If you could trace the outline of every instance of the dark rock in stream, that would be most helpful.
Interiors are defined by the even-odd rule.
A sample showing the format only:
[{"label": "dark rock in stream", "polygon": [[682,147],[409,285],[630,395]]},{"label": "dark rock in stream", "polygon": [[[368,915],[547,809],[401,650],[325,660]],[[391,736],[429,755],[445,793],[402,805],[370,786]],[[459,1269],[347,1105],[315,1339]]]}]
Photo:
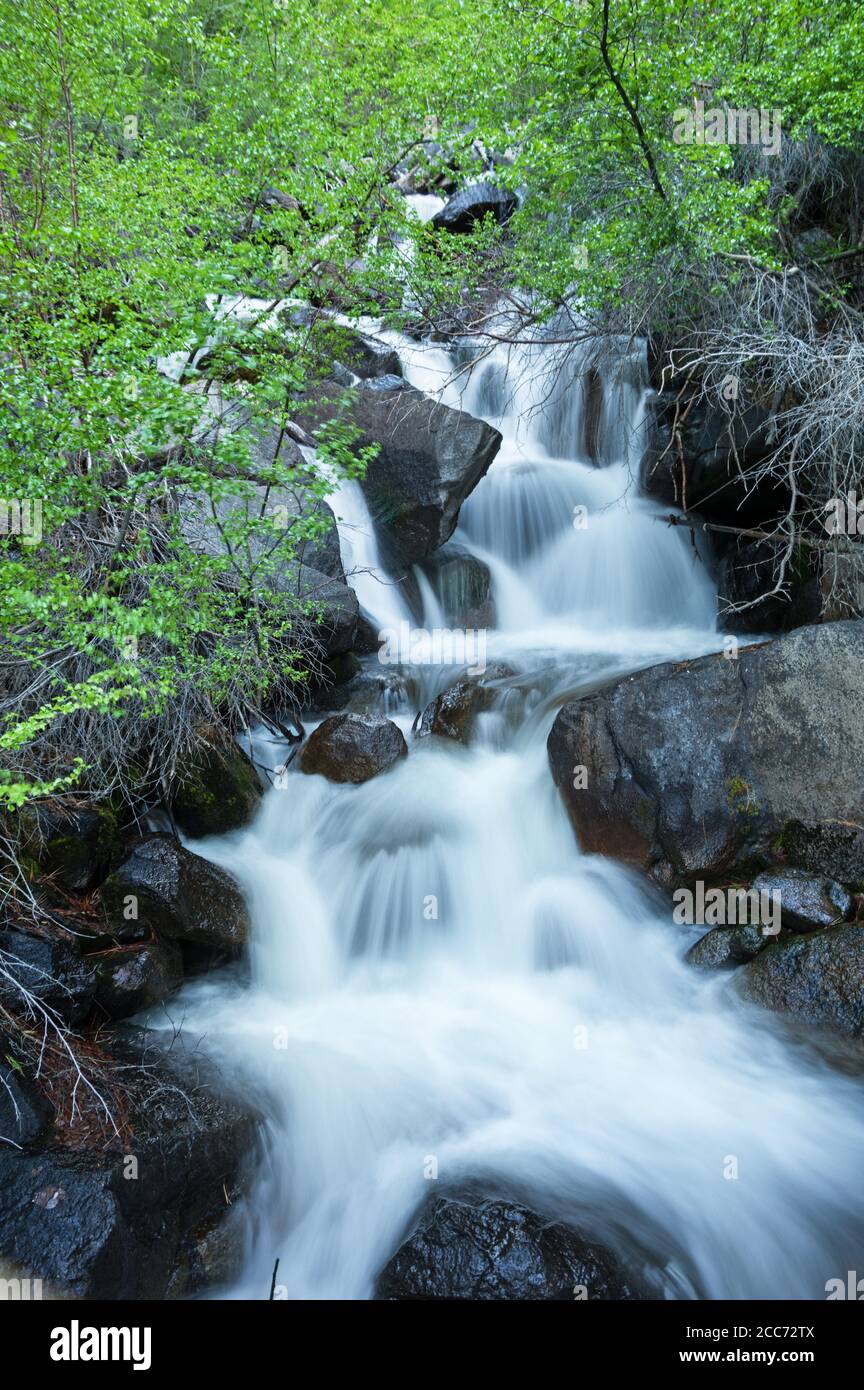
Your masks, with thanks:
[{"label": "dark rock in stream", "polygon": [[[552,770],[584,849],[616,856],[649,872],[663,885],[675,886],[736,875],[746,878],[763,869],[807,866],[797,860],[798,847],[814,829],[828,845],[839,821],[845,828],[841,847],[848,860],[864,829],[864,731],[858,711],[864,675],[864,622],[854,621],[800,629],[776,641],[739,650],[736,660],[718,655],[649,668],[561,708],[547,744]],[[830,854],[818,866],[819,872],[845,882]],[[574,787],[576,767],[583,767],[587,775]]]},{"label": "dark rock in stream", "polygon": [[486,671],[482,679],[462,679],[438,695],[424,710],[415,735],[420,738],[432,735],[462,742],[468,741],[476,715],[494,707],[498,693],[494,683],[504,680],[514,675],[512,669],[503,664],[497,664]]},{"label": "dark rock in stream", "polygon": [[139,838],[128,856],[103,885],[101,895],[106,912],[121,918],[132,904],[137,912],[137,919],[162,936],[182,941],[217,947],[239,947],[245,944],[249,934],[249,917],[239,885],[226,871],[184,848],[170,835],[155,834]]},{"label": "dark rock in stream", "polygon": [[585,1238],[581,1233],[561,1223],[548,1221],[527,1208],[507,1200],[463,1200],[459,1198],[437,1198],[428,1203],[414,1229],[378,1277],[375,1296],[378,1300],[401,1301],[453,1300],[514,1301],[634,1300],[646,1297],[610,1250]]},{"label": "dark rock in stream", "polygon": [[407,755],[408,749],[404,736],[398,726],[386,718],[345,712],[326,719],[311,734],[300,755],[300,768],[304,773],[322,775],[335,782],[360,784],[387,770]]},{"label": "dark rock in stream", "polygon": [[31,1067],[10,1038],[0,1034],[0,1141],[4,1140],[22,1149],[28,1149],[38,1142],[52,1121],[54,1112],[50,1103],[33,1082]]},{"label": "dark rock in stream", "polygon": [[[386,378],[374,383],[379,389],[359,389],[345,416],[358,432],[355,448],[378,447],[360,482],[389,564],[409,565],[427,558],[450,538],[457,524],[460,507],[489,468],[501,444],[501,434],[483,421],[436,401],[399,380],[400,389],[384,389]],[[342,391],[324,385],[297,421],[312,433],[339,413]]]},{"label": "dark rock in stream", "polygon": [[713,927],[687,951],[685,958],[688,963],[700,970],[731,969],[750,961],[771,942],[772,938],[764,935],[761,926]]},{"label": "dark rock in stream", "polygon": [[[41,1278],[52,1296],[91,1299],[160,1299],[192,1295],[236,1273],[242,1248],[229,1205],[242,1196],[242,1183],[256,1155],[259,1118],[249,1105],[227,1098],[217,1074],[203,1059],[177,1048],[166,1054],[145,1030],[129,1029],[100,1039],[108,1067],[124,1079],[124,1113],[120,1116],[121,1134],[94,1148],[57,1147],[27,1154],[0,1145],[0,1263],[22,1277]],[[218,1247],[218,1262],[214,1267],[207,1252]]]},{"label": "dark rock in stream", "polygon": [[745,998],[775,1012],[791,1015],[803,1022],[854,1038],[864,1037],[864,926],[845,925],[806,935],[795,935],[766,949],[738,974],[734,985]]},{"label": "dark rock in stream", "polygon": [[451,233],[470,232],[476,222],[490,213],[499,224],[506,223],[518,207],[518,199],[515,194],[488,182],[478,182],[459,191],[432,217],[431,224],[436,230],[445,230]]}]

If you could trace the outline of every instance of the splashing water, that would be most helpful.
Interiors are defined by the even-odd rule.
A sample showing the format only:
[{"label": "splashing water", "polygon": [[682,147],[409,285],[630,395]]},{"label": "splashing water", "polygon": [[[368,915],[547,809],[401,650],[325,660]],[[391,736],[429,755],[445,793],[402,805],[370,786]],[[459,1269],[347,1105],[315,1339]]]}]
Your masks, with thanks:
[{"label": "splashing water", "polygon": [[[513,668],[497,708],[482,716],[470,748],[426,738],[389,774],[353,788],[295,774],[270,792],[250,829],[193,846],[239,877],[254,920],[250,981],[223,976],[188,984],[171,1012],[241,1086],[259,1096],[267,1118],[267,1155],[247,1210],[248,1255],[242,1281],[228,1295],[266,1298],[275,1257],[289,1298],[364,1299],[429,1192],[477,1178],[618,1248],[632,1268],[646,1262],[667,1298],[820,1298],[827,1280],[854,1267],[863,1227],[859,1172],[864,1120],[859,1089],[771,1018],[738,1001],[725,977],[700,976],[681,962],[693,935],[672,925],[669,906],[656,890],[616,863],[580,853],[547,766],[544,738],[562,701],[640,666],[717,649],[714,590],[705,563],[682,532],[664,527],[636,484],[644,423],[644,364],[638,351],[615,343],[585,399],[586,358],[542,342],[473,362],[398,340],[409,381],[493,422],[505,436],[501,453],[464,508],[455,540],[490,565],[498,624],[489,649]],[[379,627],[393,623],[400,600],[375,571],[381,566],[361,491],[355,485],[337,499],[347,558],[362,568],[361,603]],[[453,672],[408,672],[416,692],[444,689]],[[406,701],[396,717],[408,731],[418,704]]]}]

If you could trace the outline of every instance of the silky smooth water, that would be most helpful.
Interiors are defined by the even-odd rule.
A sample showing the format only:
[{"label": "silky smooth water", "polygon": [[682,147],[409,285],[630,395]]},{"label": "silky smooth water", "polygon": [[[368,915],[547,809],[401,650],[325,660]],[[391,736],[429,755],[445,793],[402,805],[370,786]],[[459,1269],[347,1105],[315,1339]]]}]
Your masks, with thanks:
[{"label": "silky smooth water", "polygon": [[[455,541],[485,559],[492,570],[497,619],[487,655],[512,667],[495,709],[482,716],[470,747],[409,736],[415,712],[454,672],[426,668],[402,673],[406,698],[391,713],[408,733],[411,753],[394,771],[356,788],[289,771],[248,830],[193,846],[236,875],[248,895],[254,924],[250,980],[224,975],[189,984],[169,1008],[187,1043],[216,1055],[227,1076],[264,1106],[267,1153],[242,1219],[248,1240],[245,1272],[228,1296],[266,1298],[276,1257],[280,1289],[292,1299],[364,1299],[425,1198],[467,1178],[509,1193],[612,1244],[668,1298],[817,1298],[861,1258],[864,1113],[860,1087],[772,1018],[737,1000],[728,977],[696,974],[681,959],[697,933],[672,925],[670,904],[658,891],[611,860],[581,854],[548,770],[545,739],[559,704],[623,672],[719,647],[709,561],[638,492],[646,375],[640,349],[613,343],[599,370],[604,389],[593,441],[599,460],[586,457],[584,355],[544,343],[470,359],[399,340],[408,380],[494,422],[505,436],[500,455],[463,509]],[[371,620],[384,628],[408,614],[400,590],[386,581],[360,488],[350,484],[337,495],[346,562]],[[261,737],[256,755],[275,767],[286,751]]]}]

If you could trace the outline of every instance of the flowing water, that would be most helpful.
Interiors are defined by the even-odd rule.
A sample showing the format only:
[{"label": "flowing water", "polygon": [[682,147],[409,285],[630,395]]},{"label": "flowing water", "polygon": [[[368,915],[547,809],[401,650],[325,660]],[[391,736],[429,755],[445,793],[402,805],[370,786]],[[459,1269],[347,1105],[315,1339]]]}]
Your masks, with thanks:
[{"label": "flowing water", "polygon": [[[227,1296],[266,1298],[274,1259],[288,1298],[364,1299],[425,1198],[468,1179],[507,1192],[614,1245],[629,1266],[649,1269],[661,1297],[821,1298],[827,1280],[854,1268],[862,1230],[860,1167],[864,1126],[860,1089],[771,1018],[736,1000],[728,978],[696,974],[681,959],[696,933],[672,925],[669,902],[646,882],[608,859],[581,854],[548,769],[544,740],[560,703],[623,672],[719,647],[711,572],[684,532],[666,527],[638,488],[646,373],[640,350],[612,343],[593,404],[583,399],[584,358],[544,342],[476,358],[399,341],[408,380],[496,424],[505,438],[499,456],[464,508],[454,541],[489,564],[497,613],[486,660],[507,662],[495,708],[481,717],[470,747],[409,736],[416,711],[455,674],[434,666],[375,673],[392,677],[377,703],[407,731],[411,754],[394,770],[362,786],[340,786],[288,771],[245,831],[193,846],[237,875],[248,895],[254,923],[249,977],[209,977],[188,985],[170,1011],[190,1046],[201,1044],[265,1109],[267,1154],[243,1218],[249,1252],[242,1280]],[[351,484],[337,496],[346,564],[372,622],[384,628],[410,618],[400,587],[385,581],[361,491]],[[427,583],[425,626],[447,617]],[[286,749],[260,739],[258,759],[277,766]]]}]

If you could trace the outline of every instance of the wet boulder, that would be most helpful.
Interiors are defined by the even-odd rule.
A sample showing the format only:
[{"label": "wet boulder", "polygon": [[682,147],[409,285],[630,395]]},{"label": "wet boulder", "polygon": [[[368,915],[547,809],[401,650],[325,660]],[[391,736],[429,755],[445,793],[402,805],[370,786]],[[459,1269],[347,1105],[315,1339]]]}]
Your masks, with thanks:
[{"label": "wet boulder", "polygon": [[864,928],[857,925],[844,925],[813,933],[793,935],[763,951],[736,976],[736,987],[745,998],[775,1012],[792,1016],[802,1022],[854,1038],[864,1037]]},{"label": "wet boulder", "polygon": [[164,940],[120,945],[90,957],[96,973],[95,1005],[111,1019],[119,1020],[161,1003],[177,990],[183,981],[183,961],[180,947],[172,940]]},{"label": "wet boulder", "polygon": [[334,782],[360,784],[389,769],[407,755],[407,745],[404,736],[398,726],[386,718],[349,712],[328,717],[311,734],[300,755],[300,768],[304,773],[322,775]]},{"label": "wet boulder", "polygon": [[[356,449],[377,446],[377,453],[368,465],[361,484],[388,563],[396,566],[409,565],[429,557],[450,538],[457,524],[460,507],[489,468],[501,444],[501,434],[483,421],[447,406],[400,382],[404,389],[361,389],[356,392],[345,417],[357,429]],[[324,385],[299,419],[304,428],[313,431],[338,414],[341,392]]]},{"label": "wet boulder", "polygon": [[507,665],[499,664],[487,670],[483,678],[459,680],[436,697],[425,707],[416,731],[416,737],[437,736],[464,743],[469,738],[477,715],[491,709],[495,704],[499,691],[499,683],[515,674]]},{"label": "wet boulder", "polygon": [[760,925],[731,927],[714,927],[698,940],[686,953],[685,960],[694,967],[701,970],[732,969],[751,960],[771,942],[772,938],[765,936]]},{"label": "wet boulder", "polygon": [[35,803],[22,814],[25,851],[36,859],[42,871],[63,887],[75,893],[86,893],[104,877],[117,844],[117,825],[115,816],[109,808],[61,800]]},{"label": "wet boulder", "polygon": [[486,563],[461,547],[450,543],[424,562],[421,567],[433,590],[449,623],[463,628],[486,629],[495,627],[495,611],[490,570]]},{"label": "wet boulder", "polygon": [[797,932],[812,931],[823,927],[834,926],[852,917],[854,910],[854,901],[850,893],[839,883],[824,876],[815,875],[799,869],[783,869],[760,874],[751,885],[756,892],[766,892],[780,902],[782,924],[785,929]]},{"label": "wet boulder", "polygon": [[568,1226],[546,1220],[525,1207],[506,1200],[437,1198],[426,1205],[415,1227],[378,1277],[375,1297],[380,1300],[399,1301],[456,1300],[519,1301],[629,1300],[644,1297],[612,1252]]},{"label": "wet boulder", "polygon": [[741,634],[768,634],[819,621],[822,613],[818,579],[808,564],[809,556],[802,551],[792,573],[787,580],[789,591],[783,594],[771,594],[783,546],[773,542],[739,539],[730,543],[721,560],[718,578],[718,619],[723,631]]},{"label": "wet boulder", "polygon": [[759,523],[775,515],[785,502],[785,485],[768,482],[758,488],[741,474],[754,469],[776,448],[770,412],[757,404],[734,404],[680,392],[676,382],[675,389],[660,391],[648,400],[648,443],[642,465],[643,486],[649,495],[671,505],[697,511],[710,520],[741,527]]},{"label": "wet boulder", "polygon": [[0,1149],[4,1140],[20,1149],[27,1149],[38,1143],[53,1119],[53,1107],[34,1082],[32,1075],[32,1067],[9,1037],[0,1034]]},{"label": "wet boulder", "polygon": [[[864,828],[864,732],[856,710],[864,672],[864,622],[850,622],[800,629],[774,642],[739,650],[736,660],[719,655],[649,668],[561,708],[548,739],[551,768],[584,849],[609,854],[650,872],[662,885],[676,886],[738,874],[749,879],[762,868],[799,867],[790,848],[801,824],[829,831],[839,821],[851,832]],[[827,862],[820,870],[844,881]]]},{"label": "wet boulder", "polygon": [[82,957],[74,938],[66,940],[8,925],[0,929],[0,959],[4,972],[0,977],[0,1001],[20,1011],[27,995],[69,1024],[79,1023],[90,1010],[95,990],[95,975],[91,964]]},{"label": "wet boulder", "polygon": [[208,1280],[199,1255],[202,1244],[223,1228],[232,1203],[242,1197],[251,1163],[255,1161],[259,1118],[252,1107],[227,1096],[223,1082],[203,1059],[178,1049],[167,1055],[143,1029],[100,1037],[101,1055],[109,1074],[122,1074],[124,1082],[123,1130],[117,1136],[97,1107],[90,1122],[105,1124],[105,1142],[90,1148],[55,1147],[41,1152],[22,1153],[0,1144],[0,1263],[11,1265],[21,1277],[39,1277],[57,1297],[96,1299],[159,1299],[202,1291]]},{"label": "wet boulder", "polygon": [[203,737],[178,765],[171,805],[174,820],[185,835],[196,837],[221,834],[242,827],[253,817],[261,802],[261,784],[251,760],[235,743],[219,743]]},{"label": "wet boulder", "polygon": [[370,379],[402,376],[402,368],[398,352],[394,347],[371,335],[364,334],[357,330],[340,324],[335,330],[338,335],[334,340],[333,347],[339,363],[359,378]]},{"label": "wet boulder", "polygon": [[500,226],[506,223],[514,213],[518,205],[517,194],[485,181],[473,184],[455,193],[430,221],[435,230],[445,230],[451,233],[461,233],[470,232],[476,223],[490,214]]},{"label": "wet boulder", "polygon": [[239,885],[226,871],[184,848],[171,835],[153,834],[141,838],[133,846],[131,852],[103,885],[101,895],[107,914],[122,917],[131,910],[137,913],[137,920],[148,926],[158,935],[181,941],[215,947],[239,948],[247,942],[250,926],[248,913]]}]

